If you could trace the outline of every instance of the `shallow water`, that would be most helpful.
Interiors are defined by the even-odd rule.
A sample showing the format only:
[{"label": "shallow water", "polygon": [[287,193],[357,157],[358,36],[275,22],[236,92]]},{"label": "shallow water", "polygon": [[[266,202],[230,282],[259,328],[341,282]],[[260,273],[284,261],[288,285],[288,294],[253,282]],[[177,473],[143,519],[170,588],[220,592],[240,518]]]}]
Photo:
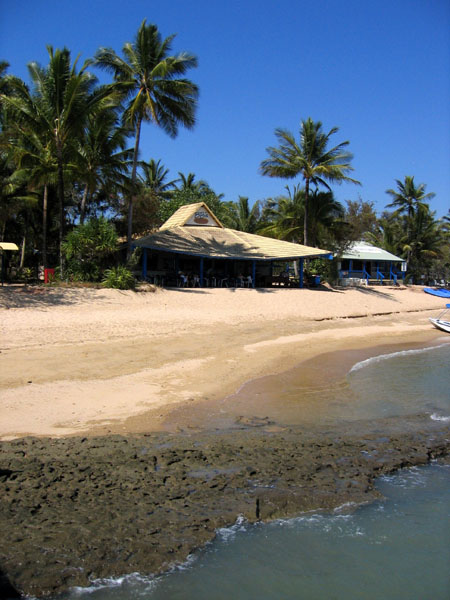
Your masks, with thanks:
[{"label": "shallow water", "polygon": [[[75,591],[63,599],[102,600],[195,600],[209,599],[314,600],[405,600],[447,600],[450,596],[449,566],[450,562],[450,467],[434,465],[429,467],[411,469],[378,481],[378,487],[387,499],[357,509],[351,514],[337,511],[332,514],[317,513],[263,525],[237,524],[231,528],[220,531],[216,540],[189,560],[187,564],[164,576],[154,579],[135,575],[114,581],[100,582],[88,589]],[[418,351],[402,352],[369,360],[355,366],[348,375],[345,392],[332,406],[342,420],[422,413],[426,413],[433,419],[450,420],[450,344]]]},{"label": "shallow water", "polygon": [[[450,414],[450,336],[437,340],[438,344],[422,349],[392,351],[387,347],[379,349],[380,355],[364,360],[360,359],[370,355],[370,351],[352,350],[326,354],[301,363],[295,368],[280,374],[264,376],[247,383],[236,393],[213,405],[195,407],[189,415],[195,422],[196,410],[200,411],[199,423],[205,426],[224,428],[233,427],[242,415],[251,421],[254,415],[264,416],[278,425],[322,426],[327,427],[343,422],[427,413],[442,416]],[[183,417],[188,420],[188,413]]]},{"label": "shallow water", "polygon": [[355,399],[353,406],[347,408],[341,416],[361,419],[405,415],[425,412],[437,418],[448,416],[450,412],[450,343],[439,346],[417,350],[411,350],[375,357],[354,365],[347,377],[350,388]]}]

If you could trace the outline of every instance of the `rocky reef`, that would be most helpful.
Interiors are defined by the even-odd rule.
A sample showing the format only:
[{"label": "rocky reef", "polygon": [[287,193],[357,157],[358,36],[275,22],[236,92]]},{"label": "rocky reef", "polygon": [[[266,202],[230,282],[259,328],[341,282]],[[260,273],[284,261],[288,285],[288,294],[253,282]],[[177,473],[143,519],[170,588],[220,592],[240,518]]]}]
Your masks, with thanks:
[{"label": "rocky reef", "polygon": [[262,420],[240,422],[231,431],[197,432],[172,434],[156,433],[128,436],[50,438],[25,438],[0,443],[0,527],[3,535],[0,551],[0,596],[7,598],[22,594],[40,597],[59,593],[71,587],[88,585],[92,579],[129,573],[157,574],[182,561],[197,548],[214,538],[216,529],[234,523],[240,514],[251,522],[295,515],[313,509],[331,509],[344,504],[357,505],[379,497],[373,485],[375,477],[404,467],[425,464],[448,453],[448,431],[444,423],[431,421],[429,417],[419,415],[335,426],[325,430],[275,426]]}]

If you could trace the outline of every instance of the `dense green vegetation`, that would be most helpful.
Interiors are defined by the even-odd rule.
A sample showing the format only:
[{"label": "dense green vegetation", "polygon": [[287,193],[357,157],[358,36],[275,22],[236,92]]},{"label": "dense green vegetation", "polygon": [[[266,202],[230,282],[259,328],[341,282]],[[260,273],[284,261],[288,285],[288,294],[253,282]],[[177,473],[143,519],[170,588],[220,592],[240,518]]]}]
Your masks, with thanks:
[{"label": "dense green vegetation", "polygon": [[[8,73],[8,62],[0,62],[0,240],[18,243],[21,252],[8,255],[8,277],[37,275],[39,268],[58,266],[57,273],[63,279],[109,282],[119,287],[132,285],[126,272],[116,268],[130,258],[132,238],[153,231],[182,205],[204,201],[227,227],[340,252],[353,241],[366,240],[408,260],[408,274],[415,282],[450,279],[450,214],[438,220],[431,206],[433,195],[410,175],[396,181],[394,189],[386,189],[386,211],[377,216],[373,202],[348,200],[344,206],[335,199],[331,185],[345,181],[360,184],[349,175],[353,170],[347,141],[332,145],[337,126],[325,133],[320,122],[308,118],[300,122],[299,140],[284,128],[275,129],[278,146],[266,148],[268,156],[259,165],[262,175],[293,181],[292,188],[280,181],[279,197],[227,199],[194,173],[171,174],[159,159],[139,154],[141,127],[148,122],[175,138],[180,127],[192,128],[195,124],[198,88],[186,75],[198,64],[195,56],[186,52],[172,54],[173,35],[163,39],[157,27],[142,22],[133,41],[124,44],[121,57],[111,48],[100,48],[94,57],[79,65],[79,58],[72,59],[70,50],[48,47],[48,65],[28,64],[29,84]],[[109,84],[99,85],[94,69],[103,69],[113,77]]]}]

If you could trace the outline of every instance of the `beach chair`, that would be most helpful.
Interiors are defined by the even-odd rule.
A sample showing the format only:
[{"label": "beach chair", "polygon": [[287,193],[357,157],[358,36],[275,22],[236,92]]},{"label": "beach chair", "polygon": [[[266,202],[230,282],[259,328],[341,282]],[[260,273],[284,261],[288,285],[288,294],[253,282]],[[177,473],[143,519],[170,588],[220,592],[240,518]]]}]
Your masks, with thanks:
[{"label": "beach chair", "polygon": [[181,272],[179,272],[178,275],[177,282],[177,286],[180,287],[187,287],[188,283],[188,276]]}]

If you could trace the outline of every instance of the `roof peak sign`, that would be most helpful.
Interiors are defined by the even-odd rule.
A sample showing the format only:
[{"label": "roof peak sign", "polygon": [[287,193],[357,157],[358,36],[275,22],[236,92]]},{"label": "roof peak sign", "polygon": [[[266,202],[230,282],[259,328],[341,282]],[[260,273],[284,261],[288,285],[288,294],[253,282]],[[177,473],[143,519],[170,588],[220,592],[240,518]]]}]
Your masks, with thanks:
[{"label": "roof peak sign", "polygon": [[208,208],[205,204],[193,212],[189,219],[185,222],[184,226],[197,226],[218,227],[222,227],[222,226],[215,216]]},{"label": "roof peak sign", "polygon": [[182,206],[160,227],[160,230],[166,230],[181,226],[214,227],[223,228],[223,226],[208,206],[203,202],[196,203]]}]

